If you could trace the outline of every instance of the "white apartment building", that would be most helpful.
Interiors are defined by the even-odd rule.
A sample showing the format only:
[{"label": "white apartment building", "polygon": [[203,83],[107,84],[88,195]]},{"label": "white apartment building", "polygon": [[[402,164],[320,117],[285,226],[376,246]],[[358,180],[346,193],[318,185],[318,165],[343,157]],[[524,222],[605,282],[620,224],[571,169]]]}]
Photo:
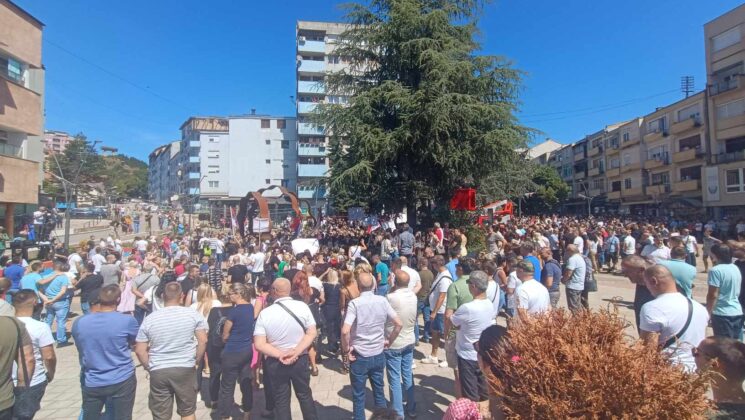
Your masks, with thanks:
[{"label": "white apartment building", "polygon": [[324,83],[326,74],[339,71],[348,65],[348,58],[333,54],[338,37],[348,28],[346,24],[339,23],[304,21],[298,21],[296,26],[297,42],[297,96],[297,136],[298,140],[297,159],[297,191],[300,198],[309,200],[316,209],[325,205],[326,192],[323,181],[327,174],[329,167],[327,155],[327,140],[325,128],[311,123],[309,116],[319,103],[335,103],[346,104],[350,97],[341,95],[328,95]]},{"label": "white apartment building", "polygon": [[177,172],[180,158],[179,153],[181,144],[180,141],[175,141],[168,144],[161,146],[156,149],[149,155],[148,174],[148,195],[150,201],[160,204],[169,204],[172,196],[178,193],[178,179]]}]

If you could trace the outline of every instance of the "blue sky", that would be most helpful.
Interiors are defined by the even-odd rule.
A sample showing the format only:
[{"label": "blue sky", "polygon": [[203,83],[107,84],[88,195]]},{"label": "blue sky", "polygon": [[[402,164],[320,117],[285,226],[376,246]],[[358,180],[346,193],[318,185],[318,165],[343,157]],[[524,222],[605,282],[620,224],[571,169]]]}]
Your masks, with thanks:
[{"label": "blue sky", "polygon": [[[84,134],[143,160],[158,145],[180,138],[179,127],[190,115],[240,115],[255,107],[258,113],[293,115],[296,19],[336,21],[343,17],[337,1],[325,0],[286,1],[164,0],[152,1],[14,0],[45,24],[43,58],[47,71],[46,128]],[[542,132],[536,140],[550,137],[566,143],[580,139],[610,123],[642,115],[683,97],[679,90],[681,75],[694,75],[697,90],[703,89],[705,78],[703,24],[740,4],[733,0],[666,0],[654,1],[569,0],[497,1],[487,6],[479,27],[483,53],[505,56],[526,73],[521,96],[521,122]]]}]

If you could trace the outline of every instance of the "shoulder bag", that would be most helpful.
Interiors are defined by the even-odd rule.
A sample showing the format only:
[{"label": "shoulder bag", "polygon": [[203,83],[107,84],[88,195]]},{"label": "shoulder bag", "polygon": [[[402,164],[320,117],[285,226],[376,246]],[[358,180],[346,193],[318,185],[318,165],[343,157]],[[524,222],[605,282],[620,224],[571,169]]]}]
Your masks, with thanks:
[{"label": "shoulder bag", "polygon": [[685,324],[679,332],[675,335],[669,338],[664,344],[662,348],[665,349],[676,343],[682,336],[687,330],[691,322],[693,313],[693,307],[691,299],[687,298],[688,308],[688,314],[687,319]]}]

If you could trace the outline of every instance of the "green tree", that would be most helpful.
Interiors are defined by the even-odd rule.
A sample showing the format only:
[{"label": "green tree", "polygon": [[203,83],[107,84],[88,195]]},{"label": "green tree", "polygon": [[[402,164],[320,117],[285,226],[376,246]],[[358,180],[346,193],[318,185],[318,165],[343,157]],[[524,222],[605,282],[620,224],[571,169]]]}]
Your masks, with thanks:
[{"label": "green tree", "polygon": [[66,147],[63,153],[48,155],[46,159],[46,169],[50,175],[48,179],[48,191],[57,194],[63,194],[65,190],[62,184],[66,182],[73,196],[84,190],[87,191],[87,187],[79,188],[84,184],[100,182],[104,168],[104,163],[94,146],[83,133],[79,133]]},{"label": "green tree", "polygon": [[351,26],[340,38],[336,53],[350,63],[346,70],[327,75],[326,86],[328,94],[353,95],[348,106],[326,104],[319,106],[313,121],[325,127],[330,138],[329,192],[336,208],[364,204],[370,210],[400,211],[407,207],[410,222],[416,223],[416,206],[431,200],[440,204],[446,203],[457,186],[466,184],[478,187],[485,178],[504,164],[518,147],[524,147],[530,130],[518,125],[515,115],[520,75],[505,59],[497,56],[478,55],[479,45],[474,39],[482,2],[474,0],[371,0],[368,5],[350,4],[347,17]]},{"label": "green tree", "polygon": [[532,182],[536,185],[535,194],[529,197],[525,202],[524,208],[526,212],[534,214],[550,212],[558,204],[566,199],[569,193],[569,187],[561,178],[554,168],[544,165],[534,165],[535,167]]},{"label": "green tree", "polygon": [[103,174],[104,182],[109,193],[115,195],[130,198],[143,198],[147,196],[148,178],[146,163],[138,159],[124,155],[116,155],[114,156],[107,156],[103,158],[106,165]]}]

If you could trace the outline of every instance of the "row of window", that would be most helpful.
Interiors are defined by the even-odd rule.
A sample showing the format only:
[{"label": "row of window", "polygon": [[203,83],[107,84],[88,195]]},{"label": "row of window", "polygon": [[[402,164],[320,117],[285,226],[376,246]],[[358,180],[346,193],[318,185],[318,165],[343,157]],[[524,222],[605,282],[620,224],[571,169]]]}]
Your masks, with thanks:
[{"label": "row of window", "polygon": [[[271,128],[271,121],[273,120],[267,119],[261,119],[261,128],[263,129],[267,129]],[[282,119],[277,119],[276,122],[275,127],[278,129],[285,129],[286,127],[286,120]]]}]

